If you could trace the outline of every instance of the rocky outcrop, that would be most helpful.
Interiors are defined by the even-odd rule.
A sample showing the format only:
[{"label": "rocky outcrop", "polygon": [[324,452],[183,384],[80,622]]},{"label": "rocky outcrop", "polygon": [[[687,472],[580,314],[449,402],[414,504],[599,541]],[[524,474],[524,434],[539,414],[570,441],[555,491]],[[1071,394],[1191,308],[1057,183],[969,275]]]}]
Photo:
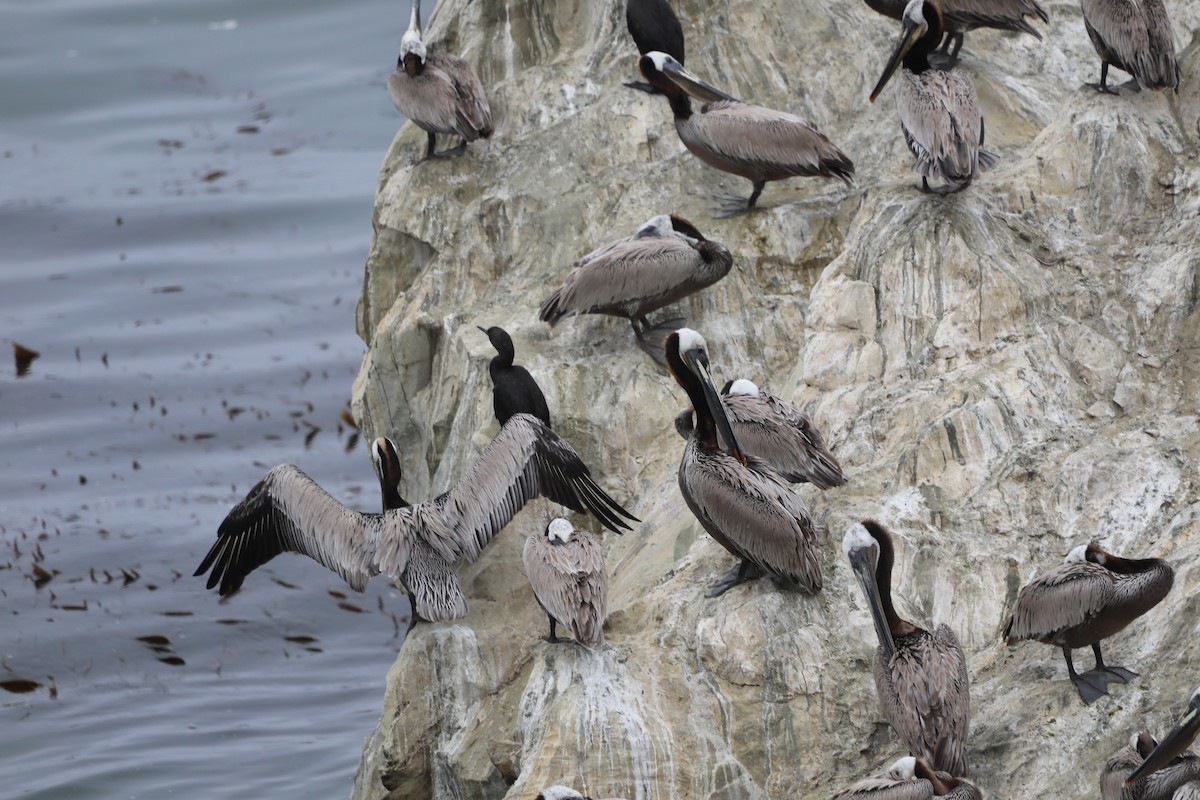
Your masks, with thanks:
[{"label": "rocky outcrop", "polygon": [[[904,755],[902,745],[881,718],[870,674],[874,630],[839,546],[848,523],[874,515],[898,533],[897,592],[901,613],[923,624],[945,622],[959,632],[972,677],[971,777],[991,798],[1096,798],[1103,761],[1139,728],[1162,732],[1197,682],[1200,527],[1200,170],[1197,163],[1199,44],[1181,39],[1182,91],[1101,96],[1081,86],[1099,70],[1076,4],[1052,3],[1044,40],[981,30],[968,34],[963,67],[974,78],[999,166],[957,197],[919,195],[890,94],[866,102],[897,29],[859,3],[676,2],[688,36],[689,67],[737,96],[808,116],[857,163],[855,187],[805,178],[767,185],[757,214],[713,221],[714,194],[748,193],[749,183],[711,170],[681,148],[664,100],[620,87],[636,70],[617,0],[442,0],[427,38],[476,64],[495,110],[496,138],[472,144],[464,158],[417,164],[425,134],[406,125],[385,158],[358,322],[370,349],[354,391],[354,410],[367,432],[392,434],[403,451],[406,497],[431,497],[459,478],[494,432],[486,364],[493,351],[475,325],[503,325],[546,393],[557,430],[575,445],[607,490],[644,520],[630,535],[604,537],[610,576],[608,644],[600,653],[541,641],[546,625],[520,570],[522,540],[558,510],[536,501],[462,573],[471,611],[459,625],[417,626],[390,671],[383,718],[364,750],[354,798],[532,798],[542,786],[566,782],[596,798],[822,798]],[[733,562],[686,511],[674,478],[682,447],[671,422],[687,398],[638,348],[624,320],[582,317],[550,329],[536,319],[537,306],[576,257],[663,212],[679,212],[735,254],[730,276],[677,308],[707,339],[718,378],[745,377],[809,410],[851,478],[847,486],[824,493],[799,487],[819,524],[825,591],[811,598],[759,581],[709,601],[702,594]],[[1177,567],[1175,589],[1143,622],[1110,640],[1105,656],[1144,674],[1090,708],[1080,704],[1056,649],[1033,643],[1004,647],[998,631],[1020,585],[1090,538],[1123,555],[1160,554]],[[1200,25],[1200,4],[1192,0],[1169,8],[1185,38]]]}]

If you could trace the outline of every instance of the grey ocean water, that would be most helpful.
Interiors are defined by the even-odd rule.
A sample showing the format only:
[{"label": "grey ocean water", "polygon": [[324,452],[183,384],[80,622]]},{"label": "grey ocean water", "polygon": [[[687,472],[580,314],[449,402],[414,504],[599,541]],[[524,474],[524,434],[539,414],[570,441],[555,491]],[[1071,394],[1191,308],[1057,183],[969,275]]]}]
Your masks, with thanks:
[{"label": "grey ocean water", "polygon": [[[192,575],[226,511],[273,463],[295,462],[342,500],[371,511],[381,502],[365,448],[340,418],[364,349],[354,332],[353,314],[371,234],[371,208],[379,163],[401,121],[383,90],[408,18],[407,2],[375,2],[7,0],[0,7],[0,347],[0,796],[51,798],[266,797],[346,797],[364,740],[378,720],[386,673],[401,643],[408,606],[402,593],[380,578],[361,596],[310,560],[283,556],[252,575],[241,593],[225,603]],[[16,342],[41,354],[19,378],[11,353]]]}]

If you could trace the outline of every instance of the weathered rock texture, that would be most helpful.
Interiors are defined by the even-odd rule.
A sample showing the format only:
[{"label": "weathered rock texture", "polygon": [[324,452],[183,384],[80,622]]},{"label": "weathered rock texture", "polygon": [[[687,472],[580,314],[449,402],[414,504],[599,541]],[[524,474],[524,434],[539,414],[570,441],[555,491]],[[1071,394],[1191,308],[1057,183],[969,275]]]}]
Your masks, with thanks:
[{"label": "weathered rock texture", "polygon": [[[416,164],[425,134],[403,127],[384,163],[358,324],[369,345],[353,404],[367,432],[394,435],[405,452],[405,496],[429,498],[459,478],[494,432],[486,366],[493,350],[475,325],[503,325],[546,392],[557,429],[576,446],[607,489],[645,520],[632,535],[604,537],[611,579],[609,645],[599,653],[539,641],[546,628],[519,566],[523,538],[556,510],[535,502],[462,574],[472,610],[462,624],[417,627],[391,670],[382,721],[364,750],[355,798],[532,798],[541,786],[566,782],[597,798],[823,798],[904,753],[879,713],[869,667],[875,635],[839,547],[849,522],[874,515],[898,532],[898,606],[918,623],[948,622],[965,645],[972,678],[971,776],[991,798],[1096,798],[1102,762],[1141,726],[1162,732],[1198,681],[1200,552],[1200,225],[1198,0],[1171,3],[1184,77],[1182,92],[1102,96],[1081,87],[1100,69],[1074,2],[1050,2],[1044,41],[987,31],[969,33],[962,67],[974,79],[1000,166],[957,197],[919,195],[889,89],[875,106],[866,101],[898,30],[856,0],[677,0],[692,70],[741,97],[809,117],[857,163],[855,188],[813,179],[769,184],[756,214],[713,221],[714,194],[748,193],[749,183],[708,169],[681,147],[664,100],[620,87],[636,73],[620,0],[442,0],[428,38],[476,64],[496,111],[496,136],[459,159]],[[760,581],[709,601],[702,593],[733,561],[688,514],[675,483],[681,444],[671,424],[685,394],[636,347],[626,321],[584,316],[551,329],[535,320],[537,307],[576,257],[664,212],[680,212],[735,253],[733,273],[678,308],[707,338],[718,378],[747,377],[809,409],[851,477],[850,485],[824,494],[800,487],[820,526],[825,591],[807,598]],[[1020,585],[1090,538],[1121,554],[1164,556],[1177,567],[1176,587],[1165,602],[1108,644],[1109,660],[1144,673],[1089,709],[1080,704],[1056,649],[1034,643],[1007,649],[998,631]]]}]

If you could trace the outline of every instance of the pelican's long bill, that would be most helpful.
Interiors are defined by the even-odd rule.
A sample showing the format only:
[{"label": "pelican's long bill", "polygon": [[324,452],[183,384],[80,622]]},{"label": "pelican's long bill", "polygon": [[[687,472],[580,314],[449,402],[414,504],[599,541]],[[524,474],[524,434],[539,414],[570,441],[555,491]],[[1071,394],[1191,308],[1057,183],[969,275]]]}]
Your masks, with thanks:
[{"label": "pelican's long bill", "polygon": [[909,51],[928,31],[928,25],[921,16],[918,20],[912,18],[907,9],[902,21],[902,32],[895,48],[879,80],[868,98],[873,103]]},{"label": "pelican's long bill", "polygon": [[686,70],[676,59],[669,55],[658,51],[652,51],[641,58],[651,60],[654,68],[661,73],[691,96],[704,102],[733,101],[737,99],[694,75]]},{"label": "pelican's long bill", "polygon": [[737,442],[723,402],[712,380],[709,370],[707,354],[704,349],[691,349],[680,354],[687,365],[699,379],[702,386],[706,402],[720,436],[736,459],[745,464],[746,458]]},{"label": "pelican's long bill", "polygon": [[1172,761],[1190,746],[1200,732],[1200,690],[1193,694],[1189,706],[1189,710],[1166,735],[1146,758],[1126,779],[1125,784],[1131,784],[1140,778],[1170,765]]},{"label": "pelican's long bill", "polygon": [[860,522],[850,527],[844,538],[843,547],[846,556],[865,595],[879,641],[885,656],[885,664],[890,663],[895,651],[895,646],[883,607],[876,578],[876,568],[879,555],[879,545]]},{"label": "pelican's long bill", "polygon": [[420,0],[412,0],[412,8],[410,16],[410,21],[408,31],[415,32],[419,35],[421,31],[420,14]]}]

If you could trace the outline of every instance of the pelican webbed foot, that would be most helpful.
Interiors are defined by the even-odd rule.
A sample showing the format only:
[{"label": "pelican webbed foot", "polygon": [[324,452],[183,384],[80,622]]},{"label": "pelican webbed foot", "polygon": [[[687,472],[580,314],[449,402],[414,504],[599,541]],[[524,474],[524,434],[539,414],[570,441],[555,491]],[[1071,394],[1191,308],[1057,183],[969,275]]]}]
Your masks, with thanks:
[{"label": "pelican webbed foot", "polygon": [[666,368],[667,364],[664,347],[664,339],[671,333],[684,326],[687,321],[683,318],[676,318],[651,326],[644,316],[630,319],[639,346],[661,366]]},{"label": "pelican webbed foot", "polygon": [[746,199],[734,196],[726,196],[718,197],[718,210],[714,218],[727,218],[740,215],[752,211],[765,186],[765,181],[754,181],[752,194]]},{"label": "pelican webbed foot", "polygon": [[467,141],[464,139],[460,141],[459,145],[451,149],[438,152],[432,154],[431,158],[452,158],[460,156],[465,153],[467,145]]},{"label": "pelican webbed foot", "polygon": [[1081,699],[1086,705],[1090,705],[1102,696],[1107,694],[1107,681],[1101,680],[1098,686],[1090,677],[1095,671],[1080,675],[1075,670],[1070,648],[1064,646],[1062,649],[1067,666],[1070,679],[1077,689]]},{"label": "pelican webbed foot", "polygon": [[661,93],[655,86],[643,81],[633,81],[629,82],[625,82],[623,85],[630,88],[654,95]]},{"label": "pelican webbed foot", "polygon": [[706,598],[714,598],[720,596],[730,589],[742,583],[761,577],[763,573],[760,568],[750,562],[743,560],[732,568],[715,584],[709,590],[706,594]]},{"label": "pelican webbed foot", "polygon": [[549,624],[549,633],[547,637],[542,637],[544,641],[554,644],[560,643],[567,640],[562,639],[556,635],[556,620],[548,614]]},{"label": "pelican webbed foot", "polygon": [[1105,93],[1113,95],[1118,95],[1120,91],[1107,85],[1107,77],[1109,65],[1107,62],[1103,62],[1102,65],[1100,79],[1098,83],[1087,83],[1085,85],[1101,93]]},{"label": "pelican webbed foot", "polygon": [[1106,688],[1109,683],[1126,683],[1138,676],[1137,672],[1118,666],[1108,666],[1104,663],[1099,643],[1092,644],[1095,661],[1094,669],[1084,674],[1094,681],[1098,678]]}]

